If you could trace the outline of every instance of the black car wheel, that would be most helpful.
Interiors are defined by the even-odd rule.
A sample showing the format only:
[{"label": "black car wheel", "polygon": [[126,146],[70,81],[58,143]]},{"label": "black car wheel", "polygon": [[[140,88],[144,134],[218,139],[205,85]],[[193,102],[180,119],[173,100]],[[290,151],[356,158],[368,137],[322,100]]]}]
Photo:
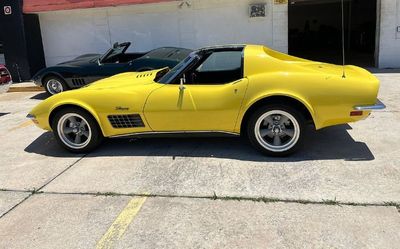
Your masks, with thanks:
[{"label": "black car wheel", "polygon": [[67,85],[64,80],[59,77],[55,76],[49,76],[43,79],[43,85],[47,93],[51,94],[49,95],[54,95],[60,93],[69,89]]},{"label": "black car wheel", "polygon": [[90,114],[85,111],[78,108],[65,108],[55,114],[52,123],[52,127],[57,141],[61,145],[68,150],[75,153],[84,153],[89,152],[93,150],[99,146],[104,138],[102,133],[96,121]]},{"label": "black car wheel", "polygon": [[270,156],[285,156],[293,153],[300,148],[304,140],[305,126],[305,120],[302,114],[295,109],[291,107],[283,105],[273,105],[269,106],[263,107],[255,111],[250,118],[247,125],[247,131],[248,139],[254,147],[263,153]]}]

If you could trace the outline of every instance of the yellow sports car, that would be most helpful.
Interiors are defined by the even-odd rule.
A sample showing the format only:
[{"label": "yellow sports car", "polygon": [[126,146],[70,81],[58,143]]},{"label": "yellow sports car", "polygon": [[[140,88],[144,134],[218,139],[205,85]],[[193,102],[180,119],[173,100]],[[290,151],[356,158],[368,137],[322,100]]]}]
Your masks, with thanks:
[{"label": "yellow sports car", "polygon": [[141,136],[172,134],[222,134],[246,136],[254,147],[266,154],[274,156],[288,155],[300,147],[305,137],[305,124],[312,123],[317,130],[325,127],[357,121],[367,118],[372,110],[386,108],[377,98],[380,82],[366,70],[353,66],[341,66],[311,61],[290,56],[259,45],[229,45],[204,48],[192,53],[172,70],[165,69],[136,73],[125,73],[101,80],[81,89],[58,94],[47,99],[34,108],[28,115],[40,128],[53,131],[59,143],[71,152],[85,152],[95,149],[105,137]]}]

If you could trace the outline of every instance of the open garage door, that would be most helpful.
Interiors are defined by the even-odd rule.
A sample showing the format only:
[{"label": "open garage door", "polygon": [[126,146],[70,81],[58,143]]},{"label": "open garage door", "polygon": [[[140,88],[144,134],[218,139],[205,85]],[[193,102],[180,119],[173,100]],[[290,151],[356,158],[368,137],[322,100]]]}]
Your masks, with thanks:
[{"label": "open garage door", "polygon": [[[342,46],[341,31],[341,0],[289,0],[289,53],[293,55],[319,61],[334,63],[341,63],[341,50]],[[375,65],[375,54],[377,7],[377,0],[345,0],[344,4],[345,8],[345,40],[346,64],[354,64],[360,66],[369,67]]]},{"label": "open garage door", "polygon": [[5,64],[5,58],[3,48],[3,44],[1,40],[0,41],[0,64]]}]

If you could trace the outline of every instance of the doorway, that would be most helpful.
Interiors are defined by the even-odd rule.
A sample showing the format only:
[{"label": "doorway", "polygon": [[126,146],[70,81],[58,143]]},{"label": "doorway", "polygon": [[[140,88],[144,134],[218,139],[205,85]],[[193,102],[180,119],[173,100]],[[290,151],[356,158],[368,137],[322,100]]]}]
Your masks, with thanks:
[{"label": "doorway", "polygon": [[[317,61],[339,64],[342,64],[342,30],[341,7],[341,0],[289,0],[289,54]],[[376,33],[377,13],[377,0],[344,0],[344,6],[345,20],[344,24],[345,38],[345,46],[346,64],[351,64],[366,67],[370,67],[375,66]]]},{"label": "doorway", "polygon": [[0,64],[5,64],[5,58],[3,48],[3,44],[1,40],[0,41]]}]

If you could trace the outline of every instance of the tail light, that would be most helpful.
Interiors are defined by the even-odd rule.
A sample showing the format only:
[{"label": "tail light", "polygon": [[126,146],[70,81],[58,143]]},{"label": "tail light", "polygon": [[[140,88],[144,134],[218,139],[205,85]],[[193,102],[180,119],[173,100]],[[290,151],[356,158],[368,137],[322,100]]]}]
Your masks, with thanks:
[{"label": "tail light", "polygon": [[350,114],[350,116],[362,116],[363,115],[363,111],[351,111]]}]

